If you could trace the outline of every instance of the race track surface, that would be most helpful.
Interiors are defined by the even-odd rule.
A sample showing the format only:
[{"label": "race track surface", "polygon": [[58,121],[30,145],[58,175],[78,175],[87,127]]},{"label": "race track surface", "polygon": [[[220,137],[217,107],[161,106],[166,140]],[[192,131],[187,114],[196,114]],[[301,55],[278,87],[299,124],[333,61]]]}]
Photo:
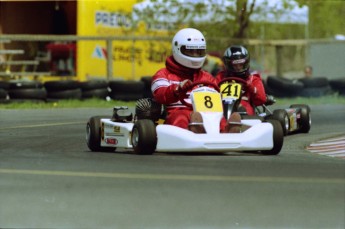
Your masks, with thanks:
[{"label": "race track surface", "polygon": [[255,154],[233,153],[213,155],[209,154],[159,154],[140,156],[124,150],[112,153],[95,153],[88,150],[85,140],[85,125],[89,117],[96,115],[110,115],[112,109],[85,109],[0,110],[0,201],[0,228],[145,228],[149,229],[182,228],[339,228],[345,228],[345,159],[322,155],[306,150],[310,143],[329,138],[345,135],[345,105],[323,105],[312,106],[312,126],[309,134],[286,135],[282,152],[276,156],[266,156]]}]

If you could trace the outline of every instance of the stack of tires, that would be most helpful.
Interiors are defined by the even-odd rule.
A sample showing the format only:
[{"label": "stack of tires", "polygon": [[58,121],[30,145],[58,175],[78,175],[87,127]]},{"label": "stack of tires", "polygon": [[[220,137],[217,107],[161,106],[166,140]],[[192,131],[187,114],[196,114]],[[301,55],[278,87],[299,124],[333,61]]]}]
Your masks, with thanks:
[{"label": "stack of tires", "polygon": [[144,98],[151,98],[153,97],[151,89],[152,76],[143,76],[142,78],[141,76],[141,80],[144,84],[144,88],[143,95]]},{"label": "stack of tires", "polygon": [[43,85],[40,81],[34,81],[14,80],[10,80],[12,81],[8,81],[8,96],[11,101],[24,101],[28,100],[33,101],[45,101],[47,97],[47,93],[46,90]]},{"label": "stack of tires", "polygon": [[340,95],[343,96],[345,96],[345,77],[341,78],[333,79],[329,80],[329,83],[333,91],[334,91]]},{"label": "stack of tires", "polygon": [[265,86],[266,93],[274,96],[283,98],[288,97],[294,97],[298,96],[301,91],[302,91],[304,87],[303,83],[297,80],[291,80],[273,76],[268,76],[266,81]]},{"label": "stack of tires", "polygon": [[134,101],[143,98],[144,86],[145,88],[144,82],[140,81],[129,80],[127,81],[115,80],[113,81],[109,81],[110,95],[111,99],[115,100],[130,101]]},{"label": "stack of tires", "polygon": [[104,80],[89,80],[91,81],[80,82],[80,86],[82,94],[82,99],[88,99],[93,98],[106,99],[109,95],[108,82]]},{"label": "stack of tires", "polygon": [[303,78],[298,80],[303,83],[304,87],[301,91],[299,95],[302,97],[319,97],[332,94],[333,91],[332,90],[329,83],[328,79],[325,77],[314,77],[310,78]]},{"label": "stack of tires", "polygon": [[51,101],[73,99],[81,100],[84,99],[96,98],[103,99],[109,99],[127,101],[135,101],[142,98],[152,98],[151,87],[151,77],[142,77],[142,79],[138,81],[132,80],[115,80],[109,82],[105,80],[94,80],[82,82],[75,80],[60,80],[48,81],[44,83],[37,81],[0,81],[0,101],[25,100],[38,100]]},{"label": "stack of tires", "polygon": [[48,81],[44,83],[44,87],[46,88],[47,92],[47,99],[49,100],[53,100],[74,99],[81,99],[82,97],[82,93],[79,82],[75,80],[59,80],[57,81]]},{"label": "stack of tires", "polygon": [[326,77],[317,77],[297,79],[292,80],[274,76],[268,76],[266,82],[264,82],[266,93],[277,97],[288,98],[300,96],[301,97],[318,97],[332,94],[334,92],[331,87],[329,81]]},{"label": "stack of tires", "polygon": [[6,102],[8,100],[8,96],[9,82],[5,81],[0,81],[0,102]]}]

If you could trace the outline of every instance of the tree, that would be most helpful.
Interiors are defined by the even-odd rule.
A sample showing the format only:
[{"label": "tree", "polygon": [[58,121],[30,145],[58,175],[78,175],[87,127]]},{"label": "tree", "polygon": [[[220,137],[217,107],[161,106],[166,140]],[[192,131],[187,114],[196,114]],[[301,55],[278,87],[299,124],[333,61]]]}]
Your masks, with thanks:
[{"label": "tree", "polygon": [[[137,22],[141,20],[146,22],[149,30],[164,28],[170,31],[175,31],[180,28],[187,25],[206,24],[210,24],[214,28],[220,25],[226,27],[217,31],[212,31],[212,34],[241,39],[248,38],[248,30],[250,29],[251,17],[255,14],[257,18],[261,15],[261,19],[265,19],[265,15],[269,13],[276,16],[277,18],[287,9],[292,8],[291,0],[283,0],[279,2],[280,6],[275,8],[270,5],[272,5],[269,0],[261,0],[259,5],[256,0],[146,0],[141,6],[134,9],[135,18]],[[225,30],[228,34],[222,34]]]},{"label": "tree", "polygon": [[309,10],[309,24],[308,28],[309,38],[317,39],[318,38],[330,38],[337,34],[345,34],[345,21],[343,15],[345,15],[345,0],[296,0],[301,6],[304,5],[308,6]]}]

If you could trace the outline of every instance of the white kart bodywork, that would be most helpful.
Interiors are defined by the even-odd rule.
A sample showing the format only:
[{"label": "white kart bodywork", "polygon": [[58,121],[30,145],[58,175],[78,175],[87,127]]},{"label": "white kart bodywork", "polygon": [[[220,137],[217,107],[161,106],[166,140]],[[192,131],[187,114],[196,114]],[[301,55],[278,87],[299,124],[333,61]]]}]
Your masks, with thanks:
[{"label": "white kart bodywork", "polygon": [[[251,126],[249,129],[242,133],[213,133],[197,134],[185,129],[170,125],[163,124],[157,125],[156,129],[157,137],[157,141],[156,152],[219,152],[240,151],[263,150],[269,150],[273,148],[273,126],[269,123],[263,123],[259,120],[243,120],[242,123]],[[131,133],[134,123],[126,123],[114,122],[109,119],[101,119],[101,147],[114,147],[130,149],[133,148],[131,141]]]}]

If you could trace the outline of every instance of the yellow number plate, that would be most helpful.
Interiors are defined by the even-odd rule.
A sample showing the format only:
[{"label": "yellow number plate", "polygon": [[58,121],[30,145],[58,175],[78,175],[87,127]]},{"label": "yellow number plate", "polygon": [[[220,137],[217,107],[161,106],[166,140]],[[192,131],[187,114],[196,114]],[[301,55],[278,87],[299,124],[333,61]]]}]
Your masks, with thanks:
[{"label": "yellow number plate", "polygon": [[226,98],[230,98],[239,99],[241,94],[242,86],[241,84],[233,82],[225,82],[220,85],[220,91],[223,99]]},{"label": "yellow number plate", "polygon": [[222,102],[221,101],[221,97],[219,93],[205,92],[194,92],[193,95],[194,107],[194,111],[201,112],[223,112]]}]

